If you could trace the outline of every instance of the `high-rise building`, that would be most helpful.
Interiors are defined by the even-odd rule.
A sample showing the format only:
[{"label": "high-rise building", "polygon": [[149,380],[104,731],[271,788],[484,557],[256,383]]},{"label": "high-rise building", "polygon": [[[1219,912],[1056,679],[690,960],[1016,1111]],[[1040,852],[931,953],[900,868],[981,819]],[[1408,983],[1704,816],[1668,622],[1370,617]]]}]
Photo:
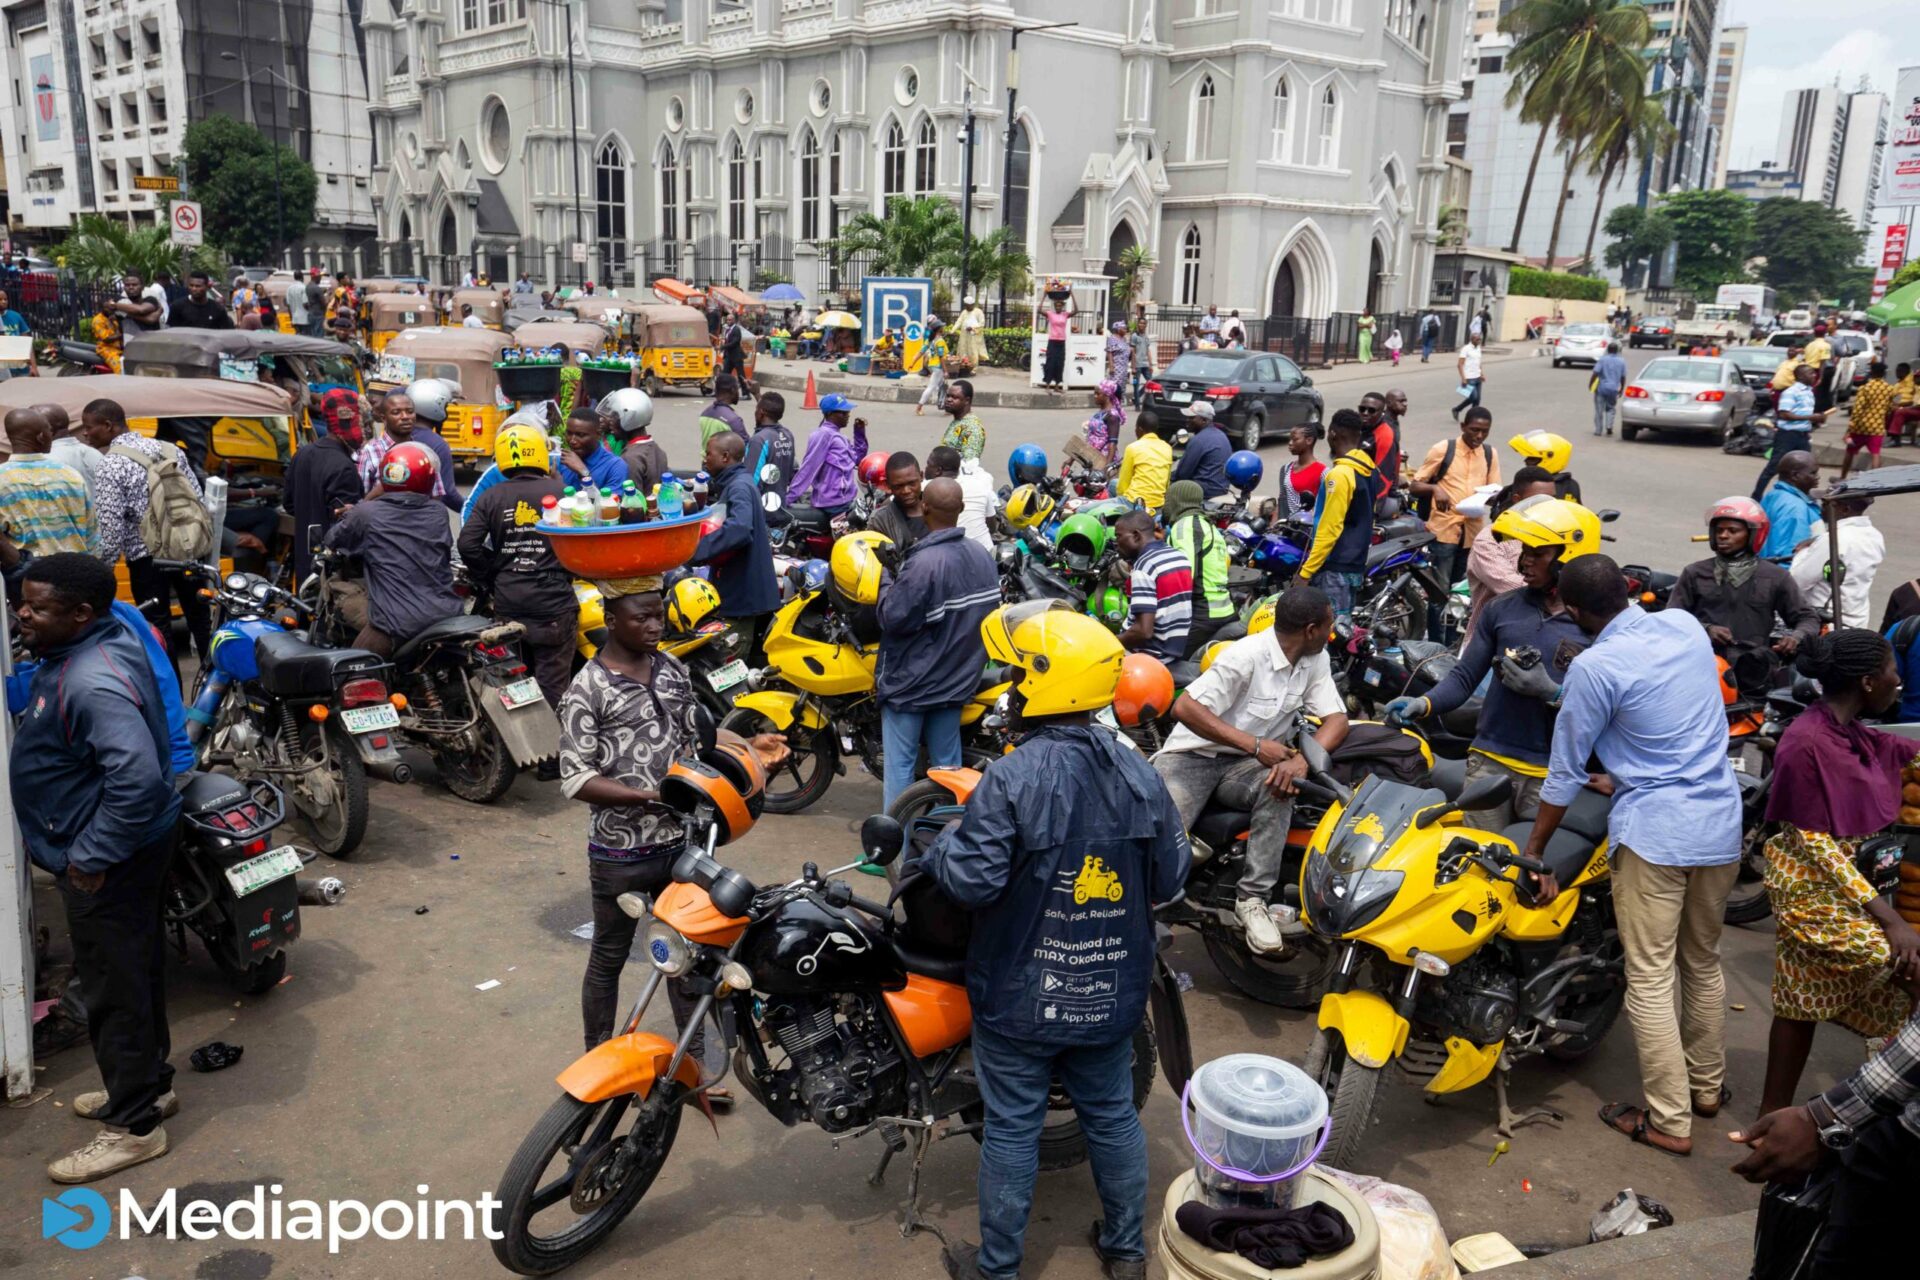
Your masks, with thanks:
[{"label": "high-rise building", "polygon": [[1864,229],[1869,226],[1880,185],[1889,113],[1889,100],[1887,94],[1861,91],[1848,96],[1847,124],[1838,167],[1833,206],[1849,214],[1857,225]]},{"label": "high-rise building", "polygon": [[1848,213],[1860,226],[1866,226],[1878,187],[1888,111],[1887,95],[1869,91],[1847,92],[1834,85],[1799,90],[1789,95],[1782,113],[1776,165],[1800,176],[1804,199],[1817,201]]},{"label": "high-rise building", "polygon": [[1710,86],[1708,121],[1715,132],[1713,187],[1727,186],[1728,155],[1733,122],[1736,114],[1747,39],[1747,26],[1737,24],[1723,28],[1718,43]]}]

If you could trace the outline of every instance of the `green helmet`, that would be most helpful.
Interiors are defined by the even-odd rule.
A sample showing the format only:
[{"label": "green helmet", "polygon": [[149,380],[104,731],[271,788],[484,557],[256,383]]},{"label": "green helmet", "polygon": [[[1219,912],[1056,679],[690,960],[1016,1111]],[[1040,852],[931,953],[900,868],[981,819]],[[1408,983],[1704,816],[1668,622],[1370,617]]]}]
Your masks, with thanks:
[{"label": "green helmet", "polygon": [[1110,528],[1123,516],[1139,508],[1134,503],[1125,499],[1114,498],[1095,501],[1080,508],[1078,514],[1085,514],[1093,517]]},{"label": "green helmet", "polygon": [[1067,518],[1061,525],[1055,540],[1065,567],[1071,572],[1084,573],[1092,571],[1106,550],[1111,538],[1111,529],[1094,516],[1083,511]]},{"label": "green helmet", "polygon": [[1110,629],[1117,631],[1125,626],[1128,618],[1130,603],[1127,593],[1118,586],[1108,585],[1097,588],[1090,594],[1087,605],[1088,614]]}]

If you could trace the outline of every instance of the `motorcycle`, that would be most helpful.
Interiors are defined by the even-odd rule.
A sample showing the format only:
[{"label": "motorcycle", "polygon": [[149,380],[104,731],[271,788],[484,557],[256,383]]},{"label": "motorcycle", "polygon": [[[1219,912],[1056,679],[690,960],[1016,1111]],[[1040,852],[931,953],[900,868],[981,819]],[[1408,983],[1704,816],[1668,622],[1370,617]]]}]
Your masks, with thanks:
[{"label": "motorcycle", "polygon": [[[558,755],[560,723],[515,647],[525,628],[519,623],[464,613],[438,620],[399,646],[392,657],[390,680],[397,696],[393,729],[431,755],[443,784],[455,795],[475,803],[489,804],[507,792],[519,769]],[[299,592],[311,619],[311,636],[343,641],[349,628],[338,612],[326,581],[338,568],[339,558],[328,550],[314,552],[315,569]]]},{"label": "motorcycle", "polygon": [[[1310,768],[1303,784],[1331,802],[1306,851],[1297,917],[1334,952],[1334,964],[1304,1068],[1325,1089],[1331,1110],[1323,1160],[1340,1168],[1364,1167],[1360,1159],[1386,1066],[1393,1061],[1433,1099],[1494,1078],[1500,1135],[1554,1112],[1516,1114],[1508,1107],[1506,1081],[1513,1061],[1543,1054],[1567,1062],[1589,1055],[1616,1021],[1624,1004],[1624,960],[1613,913],[1606,831],[1610,799],[1583,790],[1538,861],[1518,852],[1533,824],[1524,822],[1497,833],[1470,828],[1464,815],[1501,803],[1513,793],[1510,778],[1482,779],[1450,799],[1442,792],[1370,776],[1354,790],[1333,779],[1326,753],[1309,738],[1300,743]],[[1536,905],[1523,896],[1515,872],[1553,873],[1563,890],[1553,901]]]},{"label": "motorcycle", "polygon": [[[658,648],[688,666],[696,695],[717,721],[732,709],[732,692],[745,684],[749,673],[741,634],[725,620],[708,620],[688,632],[670,631],[663,636]],[[588,582],[575,580],[574,591],[579,607],[577,628],[575,671],[593,658],[606,639],[604,601],[598,588]]]},{"label": "motorcycle", "polygon": [[182,802],[180,845],[170,865],[163,898],[163,923],[171,928],[176,948],[185,956],[189,929],[201,940],[214,964],[234,990],[249,995],[263,994],[279,984],[286,971],[286,947],[301,935],[297,877],[303,862],[292,844],[268,849],[268,837],[285,817],[282,792],[264,777],[243,781],[218,773],[191,771],[177,780]]},{"label": "motorcycle", "polygon": [[1725,431],[1722,447],[1724,453],[1739,456],[1765,456],[1771,451],[1777,428],[1776,420],[1771,414],[1756,412],[1743,421],[1730,421]]},{"label": "motorcycle", "polygon": [[214,608],[210,661],[199,670],[191,695],[186,728],[202,768],[225,767],[245,782],[271,779],[286,789],[321,852],[340,859],[350,858],[364,838],[368,820],[367,774],[404,785],[413,771],[400,757],[393,732],[401,721],[388,685],[392,672],[384,658],[363,649],[318,647],[292,631],[308,613],[301,601],[257,575],[236,572],[222,577],[204,565],[160,561],[161,567],[212,585],[200,588]]},{"label": "motorcycle", "polygon": [[1773,907],[1765,884],[1767,861],[1766,844],[1778,832],[1778,826],[1764,819],[1772,781],[1772,768],[1778,741],[1788,725],[1818,697],[1818,684],[1796,675],[1789,687],[1770,691],[1757,712],[1744,702],[1730,708],[1730,759],[1742,799],[1742,837],[1739,875],[1726,903],[1723,920],[1734,925],[1754,924],[1770,916]]},{"label": "motorcycle", "polygon": [[[879,814],[862,824],[860,859],[824,873],[808,862],[794,881],[763,889],[713,858],[717,826],[696,811],[691,828],[708,834],[673,867],[674,883],[652,903],[645,951],[654,966],[621,1033],[581,1057],[557,1078],[563,1092],[517,1149],[499,1185],[502,1233],[492,1244],[500,1263],[520,1275],[548,1275],[578,1261],[607,1238],[642,1199],[669,1156],[684,1110],[726,1077],[706,1078],[687,1052],[693,1030],[711,1015],[742,1089],[786,1127],[810,1124],[842,1141],[878,1131],[884,1145],[869,1185],[879,1185],[894,1154],[910,1151],[905,1231],[919,1227],[920,1172],[933,1141],[962,1133],[981,1138],[983,1113],[969,1051],[971,1013],[952,923],[956,913],[929,878],[909,871],[884,904],[862,900],[837,876],[853,870],[881,874],[907,843],[901,825]],[[1191,1073],[1191,1051],[1177,979],[1157,956],[1150,1011],[1134,1035],[1134,1102],[1144,1106],[1157,1060],[1176,1091]],[[1069,1168],[1085,1159],[1086,1141],[1063,1093],[1054,1093],[1040,1144],[1041,1168]],[[645,1010],[667,980],[684,981],[700,998],[677,1044],[638,1029]],[[637,895],[624,895],[620,907],[638,919],[650,909]]]}]

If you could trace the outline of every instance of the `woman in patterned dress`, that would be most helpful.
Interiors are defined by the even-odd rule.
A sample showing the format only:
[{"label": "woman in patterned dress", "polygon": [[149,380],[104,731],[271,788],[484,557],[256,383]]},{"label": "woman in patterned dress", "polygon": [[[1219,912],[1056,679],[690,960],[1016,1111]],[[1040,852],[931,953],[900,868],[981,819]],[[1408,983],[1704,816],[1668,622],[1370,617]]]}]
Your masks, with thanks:
[{"label": "woman in patterned dress", "polygon": [[1916,742],[1859,724],[1861,714],[1882,714],[1896,702],[1901,686],[1889,642],[1869,629],[1842,629],[1801,644],[1795,665],[1821,683],[1824,693],[1787,729],[1778,746],[1766,819],[1783,827],[1769,843],[1766,883],[1777,923],[1776,961],[1772,985],[1773,1017],[1760,1115],[1792,1105],[1818,1023],[1832,1021],[1870,1040],[1892,1035],[1909,1016],[1915,1001],[1896,984],[1920,976],[1920,935],[1896,914],[1889,900],[1854,861],[1861,842],[1892,824],[1900,806],[1901,770],[1916,759]]}]

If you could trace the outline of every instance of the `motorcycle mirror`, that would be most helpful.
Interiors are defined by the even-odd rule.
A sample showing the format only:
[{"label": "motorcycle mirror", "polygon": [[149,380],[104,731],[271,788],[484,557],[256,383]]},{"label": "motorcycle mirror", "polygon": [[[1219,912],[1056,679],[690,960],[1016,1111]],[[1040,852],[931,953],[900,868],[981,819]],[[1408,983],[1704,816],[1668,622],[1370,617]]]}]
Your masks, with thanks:
[{"label": "motorcycle mirror", "polygon": [[783,505],[780,496],[775,492],[770,491],[763,494],[761,498],[761,503],[765,512],[770,515],[779,512]]},{"label": "motorcycle mirror", "polygon": [[1302,734],[1298,748],[1305,757],[1312,774],[1324,774],[1330,771],[1332,762],[1329,754],[1319,742],[1309,734]]},{"label": "motorcycle mirror", "polygon": [[1618,520],[1621,514],[1617,509],[1602,509],[1595,513],[1602,523],[1609,523]]},{"label": "motorcycle mirror", "polygon": [[643,919],[650,913],[650,903],[645,895],[634,892],[626,892],[617,896],[616,903],[621,911],[636,920]]},{"label": "motorcycle mirror", "polygon": [[884,868],[898,858],[905,845],[905,830],[899,822],[886,814],[873,814],[863,822],[860,833],[860,843],[866,862],[878,868]]}]

